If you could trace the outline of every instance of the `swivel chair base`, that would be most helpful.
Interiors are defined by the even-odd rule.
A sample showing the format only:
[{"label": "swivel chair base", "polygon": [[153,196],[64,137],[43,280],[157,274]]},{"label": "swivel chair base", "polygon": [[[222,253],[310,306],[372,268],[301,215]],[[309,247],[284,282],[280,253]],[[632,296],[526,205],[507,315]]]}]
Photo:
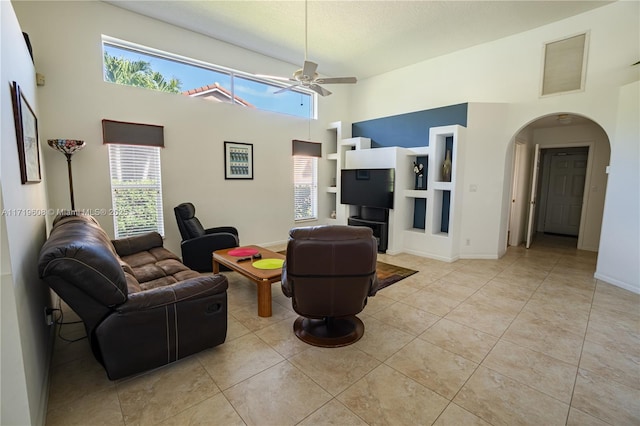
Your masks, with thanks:
[{"label": "swivel chair base", "polygon": [[302,317],[298,317],[294,323],[293,327],[295,335],[304,342],[315,346],[331,348],[345,346],[352,344],[359,340],[364,335],[364,323],[354,315],[339,318],[331,317],[327,317],[323,319],[313,319]]}]

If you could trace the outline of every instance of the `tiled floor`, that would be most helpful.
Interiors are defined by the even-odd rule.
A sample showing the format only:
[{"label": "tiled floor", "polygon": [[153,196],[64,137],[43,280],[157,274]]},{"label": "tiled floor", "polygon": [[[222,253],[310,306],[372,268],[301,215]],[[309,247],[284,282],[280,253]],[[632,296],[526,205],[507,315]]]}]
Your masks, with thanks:
[{"label": "tiled floor", "polygon": [[[640,425],[640,296],[593,279],[596,253],[578,251],[562,243],[567,239],[546,238],[530,249],[511,248],[501,260],[464,260],[450,264],[408,255],[378,256],[383,261],[420,270],[416,274],[377,293],[360,316],[366,325],[365,336],[357,343],[341,349],[322,349],[306,345],[294,337],[291,326],[296,316],[277,284],[273,285],[274,306],[272,318],[258,318],[255,287],[234,273],[226,273],[230,280],[228,338],[224,344],[166,367],[116,382],[109,381],[100,365],[92,357],[86,340],[71,344],[58,340],[54,351],[47,425],[99,424],[308,425]],[[77,325],[64,327],[63,335],[70,338],[83,333]]]}]

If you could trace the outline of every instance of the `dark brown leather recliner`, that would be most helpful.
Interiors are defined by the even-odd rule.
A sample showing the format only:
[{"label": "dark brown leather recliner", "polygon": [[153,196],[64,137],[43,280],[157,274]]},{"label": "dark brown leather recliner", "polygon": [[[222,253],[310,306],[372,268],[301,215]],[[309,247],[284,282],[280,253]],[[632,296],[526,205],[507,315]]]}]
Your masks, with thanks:
[{"label": "dark brown leather recliner", "polygon": [[50,236],[41,249],[38,266],[39,275],[73,310],[83,321],[94,356],[104,365],[108,377],[112,380],[164,365],[225,342],[227,328],[227,295],[228,281],[223,275],[203,276],[183,265],[177,256],[164,248],[162,238],[157,232],[112,241],[92,217],[82,214],[56,217]]},{"label": "dark brown leather recliner", "polygon": [[185,265],[194,270],[201,272],[212,272],[212,252],[222,249],[238,247],[239,243],[238,231],[235,227],[229,226],[217,227],[205,229],[199,220],[195,215],[195,206],[191,203],[183,203],[174,208],[177,223],[182,239],[181,245],[182,259]]},{"label": "dark brown leather recliner", "polygon": [[294,331],[297,337],[309,344],[325,347],[336,347],[349,345],[360,339],[364,333],[364,324],[355,315],[363,310],[369,296],[374,296],[379,288],[376,274],[377,244],[370,228],[347,226],[318,226],[291,229],[287,247],[286,260],[283,269],[281,286],[284,294],[292,299],[293,309],[301,316],[294,322]]}]

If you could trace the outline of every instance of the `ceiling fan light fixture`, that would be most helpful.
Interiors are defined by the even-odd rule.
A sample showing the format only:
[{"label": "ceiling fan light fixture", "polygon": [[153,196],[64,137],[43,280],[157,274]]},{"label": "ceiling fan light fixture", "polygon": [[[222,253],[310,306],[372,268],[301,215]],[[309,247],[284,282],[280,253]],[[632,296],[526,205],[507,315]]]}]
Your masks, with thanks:
[{"label": "ceiling fan light fixture", "polygon": [[572,117],[568,114],[559,114],[557,117],[557,121],[562,124],[570,124],[572,121]]},{"label": "ceiling fan light fixture", "polygon": [[295,72],[293,76],[295,80],[296,80],[303,83],[309,83],[316,80],[318,76],[318,75],[317,71],[312,74],[305,74],[303,69],[300,69]]}]

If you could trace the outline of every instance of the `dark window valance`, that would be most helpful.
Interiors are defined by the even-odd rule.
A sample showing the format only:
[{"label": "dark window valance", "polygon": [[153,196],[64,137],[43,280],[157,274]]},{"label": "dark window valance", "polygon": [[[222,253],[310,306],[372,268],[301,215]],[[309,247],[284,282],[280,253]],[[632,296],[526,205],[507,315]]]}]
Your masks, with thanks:
[{"label": "dark window valance", "polygon": [[103,144],[119,144],[164,147],[164,126],[116,121],[104,119],[102,120],[103,134]]},{"label": "dark window valance", "polygon": [[295,156],[321,157],[321,143],[307,141],[297,140],[292,140],[292,154]]}]

